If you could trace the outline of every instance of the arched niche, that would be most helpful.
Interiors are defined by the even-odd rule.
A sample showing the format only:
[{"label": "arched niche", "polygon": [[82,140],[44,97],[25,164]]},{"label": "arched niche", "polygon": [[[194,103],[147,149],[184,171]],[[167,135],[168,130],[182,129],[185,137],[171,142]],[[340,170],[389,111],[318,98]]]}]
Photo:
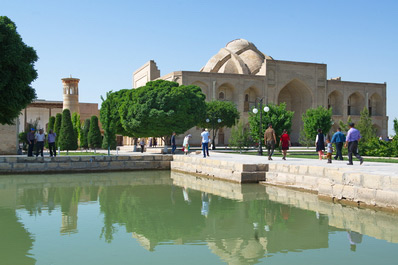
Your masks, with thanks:
[{"label": "arched niche", "polygon": [[200,81],[196,81],[191,84],[194,85],[195,85],[201,88],[203,94],[205,94],[207,100],[211,100],[211,95],[209,95],[208,85],[207,85],[204,83]]},{"label": "arched niche", "polygon": [[254,108],[256,101],[257,98],[260,97],[260,90],[257,88],[253,86],[250,87],[244,91],[244,112],[247,112]]},{"label": "arched niche", "polygon": [[[218,100],[232,101],[233,103],[235,100],[235,90],[234,86],[228,83],[224,83],[217,88],[217,92],[216,95]],[[220,95],[224,95],[224,98],[220,98]]]},{"label": "arched niche", "polygon": [[343,95],[340,91],[334,90],[336,91],[331,92],[328,97],[328,108],[332,108],[332,114],[335,115],[343,115]]},{"label": "arched niche", "polygon": [[365,106],[365,101],[363,95],[362,95],[358,92],[354,92],[348,97],[347,102],[347,115],[360,115],[360,113],[363,109]]},{"label": "arched niche", "polygon": [[310,89],[302,81],[297,79],[293,79],[283,87],[280,91],[278,95],[278,104],[286,103],[287,107],[287,110],[294,111],[294,114],[292,122],[291,140],[294,144],[298,142],[300,132],[302,128],[302,114],[308,109],[312,107],[313,100],[313,96]]},{"label": "arched niche", "polygon": [[369,112],[371,116],[382,116],[383,114],[382,98],[381,97],[378,93],[374,93],[369,99]]}]

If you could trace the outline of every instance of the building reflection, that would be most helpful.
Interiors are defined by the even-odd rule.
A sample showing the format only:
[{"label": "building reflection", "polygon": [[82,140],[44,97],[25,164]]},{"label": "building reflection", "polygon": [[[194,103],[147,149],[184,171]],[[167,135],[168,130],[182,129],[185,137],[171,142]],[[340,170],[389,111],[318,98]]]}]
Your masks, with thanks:
[{"label": "building reflection", "polygon": [[[133,172],[113,174],[93,174],[50,177],[22,177],[0,180],[0,202],[0,222],[8,222],[1,225],[1,229],[17,237],[21,245],[14,253],[14,259],[27,259],[21,263],[15,262],[10,264],[34,264],[28,253],[34,242],[31,236],[18,221],[14,210],[23,208],[31,215],[39,215],[45,212],[60,211],[60,235],[78,233],[79,204],[94,201],[98,203],[103,217],[103,226],[99,234],[103,241],[111,243],[117,230],[116,227],[122,225],[143,248],[149,251],[155,251],[157,246],[167,244],[206,244],[212,252],[230,264],[256,264],[261,260],[276,253],[328,248],[329,233],[335,231],[346,231],[350,248],[354,251],[362,241],[362,228],[375,237],[393,242],[398,239],[394,228],[398,219],[395,215],[335,205],[318,200],[315,195],[260,185],[241,185],[200,178],[180,173],[163,171],[157,172]],[[361,223],[358,227],[357,216],[361,216]],[[11,247],[5,246],[6,252]],[[384,225],[379,225],[381,219]]]}]

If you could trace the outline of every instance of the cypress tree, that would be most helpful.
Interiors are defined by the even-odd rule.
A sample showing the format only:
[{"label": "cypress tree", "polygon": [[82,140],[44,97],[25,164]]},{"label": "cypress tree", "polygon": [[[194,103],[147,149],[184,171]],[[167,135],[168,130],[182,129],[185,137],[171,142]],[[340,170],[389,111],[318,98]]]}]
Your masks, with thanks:
[{"label": "cypress tree", "polygon": [[56,134],[56,147],[60,146],[59,145],[59,140],[60,132],[62,121],[62,115],[63,114],[59,113],[57,114],[56,114],[54,126],[54,131]]},{"label": "cypress tree", "polygon": [[49,120],[47,131],[48,133],[51,129],[52,130],[54,131],[55,121],[55,117],[53,116],[51,116]]},{"label": "cypress tree", "polygon": [[77,141],[75,133],[73,127],[69,109],[65,109],[63,112],[62,117],[62,123],[60,131],[59,142],[60,148],[63,150],[67,150],[67,154],[69,150],[76,150],[77,148]]},{"label": "cypress tree", "polygon": [[98,121],[98,117],[96,116],[92,116],[90,122],[90,127],[88,135],[88,143],[89,147],[94,149],[99,148],[101,147],[102,141],[101,133],[99,128]]},{"label": "cypress tree", "polygon": [[88,147],[88,135],[90,127],[90,119],[86,119],[83,126],[81,130],[80,141],[80,146],[83,148],[87,149]]},{"label": "cypress tree", "polygon": [[77,113],[75,111],[72,115],[72,123],[75,134],[76,140],[78,144],[80,140],[81,124],[80,119],[80,115]]}]

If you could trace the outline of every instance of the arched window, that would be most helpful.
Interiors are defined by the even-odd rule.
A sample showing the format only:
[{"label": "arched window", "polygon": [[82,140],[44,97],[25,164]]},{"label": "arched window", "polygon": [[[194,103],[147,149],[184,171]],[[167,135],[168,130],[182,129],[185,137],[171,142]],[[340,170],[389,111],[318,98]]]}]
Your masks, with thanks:
[{"label": "arched window", "polygon": [[224,100],[225,99],[225,95],[224,92],[220,92],[218,97],[220,101],[221,100]]}]

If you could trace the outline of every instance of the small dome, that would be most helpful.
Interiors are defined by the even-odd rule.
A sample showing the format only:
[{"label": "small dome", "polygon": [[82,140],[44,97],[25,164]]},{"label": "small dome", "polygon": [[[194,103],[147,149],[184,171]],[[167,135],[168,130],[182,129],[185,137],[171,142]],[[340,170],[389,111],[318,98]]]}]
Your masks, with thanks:
[{"label": "small dome", "polygon": [[259,74],[264,74],[260,70],[265,63],[266,59],[272,60],[272,58],[264,54],[258,50],[254,44],[244,39],[237,39],[230,42],[208,61],[206,65],[199,71],[204,72],[227,73],[236,74],[250,74],[254,75]]}]

